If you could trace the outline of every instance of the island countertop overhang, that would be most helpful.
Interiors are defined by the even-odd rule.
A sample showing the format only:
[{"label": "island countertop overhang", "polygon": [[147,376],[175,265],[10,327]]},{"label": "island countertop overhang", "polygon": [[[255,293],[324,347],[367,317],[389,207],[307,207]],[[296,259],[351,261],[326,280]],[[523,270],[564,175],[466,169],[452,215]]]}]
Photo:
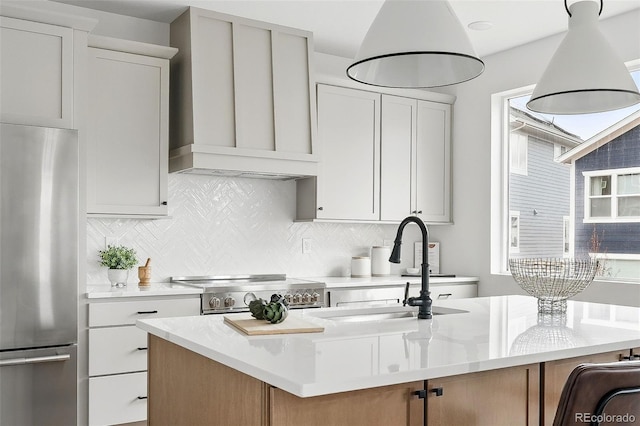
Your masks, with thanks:
[{"label": "island countertop overhang", "polygon": [[495,369],[640,347],[640,308],[597,304],[570,301],[566,315],[542,315],[537,313],[536,299],[524,296],[501,296],[444,301],[437,305],[468,312],[436,316],[431,321],[408,318],[356,323],[343,323],[320,317],[327,309],[315,309],[290,313],[325,327],[324,333],[287,334],[264,336],[246,336],[223,322],[224,315],[139,320],[137,326],[150,333],[300,397],[308,397]]}]

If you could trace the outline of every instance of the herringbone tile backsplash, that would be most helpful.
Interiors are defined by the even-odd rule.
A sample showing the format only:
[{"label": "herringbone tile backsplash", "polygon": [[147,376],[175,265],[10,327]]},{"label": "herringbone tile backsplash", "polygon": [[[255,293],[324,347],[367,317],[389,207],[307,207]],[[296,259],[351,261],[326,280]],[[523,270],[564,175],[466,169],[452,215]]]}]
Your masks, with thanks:
[{"label": "herringbone tile backsplash", "polygon": [[[171,276],[284,273],[292,277],[349,276],[351,256],[368,255],[371,246],[383,244],[383,240],[393,240],[397,227],[393,225],[295,222],[295,182],[179,174],[171,174],[169,178],[169,218],[156,220],[87,218],[87,284],[107,284],[106,268],[99,266],[97,251],[105,247],[105,237],[113,238],[120,244],[135,248],[141,264],[150,256],[153,282],[168,281]],[[399,267],[412,266],[413,260],[410,239],[405,239],[407,251],[400,266],[393,265],[392,273],[400,271]],[[302,254],[302,238],[311,238],[312,253]],[[134,282],[136,277],[130,276],[129,281]]]}]

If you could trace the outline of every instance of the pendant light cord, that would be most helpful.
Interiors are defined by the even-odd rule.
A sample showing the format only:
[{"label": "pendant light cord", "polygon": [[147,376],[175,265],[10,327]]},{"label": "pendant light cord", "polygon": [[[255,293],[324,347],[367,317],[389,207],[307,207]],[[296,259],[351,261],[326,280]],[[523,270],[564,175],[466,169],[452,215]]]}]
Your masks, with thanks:
[{"label": "pendant light cord", "polygon": [[[566,12],[568,13],[569,17],[572,17],[572,15],[569,9],[567,4],[567,0],[564,0],[564,4]],[[603,8],[603,0],[600,0],[600,9],[598,15],[600,16],[602,12]]]}]

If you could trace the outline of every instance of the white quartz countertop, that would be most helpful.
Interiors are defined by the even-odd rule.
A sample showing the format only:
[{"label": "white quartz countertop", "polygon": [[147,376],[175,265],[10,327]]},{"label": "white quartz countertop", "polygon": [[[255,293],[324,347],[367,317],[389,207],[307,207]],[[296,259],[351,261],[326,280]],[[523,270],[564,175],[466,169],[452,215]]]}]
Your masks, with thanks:
[{"label": "white quartz countertop", "polygon": [[151,283],[147,286],[139,286],[138,283],[129,283],[126,287],[120,288],[113,287],[109,284],[101,285],[91,285],[87,287],[86,297],[90,299],[115,298],[142,297],[157,296],[171,296],[188,295],[193,294],[198,295],[202,293],[202,289],[177,285],[170,283]]},{"label": "white quartz countertop", "polygon": [[[439,301],[434,304],[434,312],[440,309],[456,309],[468,312],[434,316],[430,321],[407,318],[388,319],[366,322],[343,322],[332,320],[326,316],[353,314],[364,310],[344,308],[312,309],[290,312],[323,327],[325,332],[260,336],[247,336],[223,322],[224,315],[138,320],[137,325],[144,330],[300,397],[307,397],[454,375],[640,347],[640,308],[618,306],[569,301],[567,314],[550,316],[537,314],[537,299],[526,296],[500,296]],[[371,313],[414,309],[395,306],[388,308],[363,308]]]},{"label": "white quartz countertop", "polygon": [[[89,299],[116,298],[159,296],[173,296],[193,294],[201,294],[203,289],[168,282],[152,283],[148,286],[139,286],[137,282],[133,282],[122,288],[111,287],[110,284],[94,285],[88,285],[86,296]],[[325,283],[327,289],[344,288],[377,287],[403,285],[407,282],[417,285],[421,283],[421,277],[403,277],[399,275],[395,276],[357,278],[345,277],[324,277],[300,278],[303,279]],[[457,277],[453,278],[431,277],[429,284],[478,283],[478,277]]]}]

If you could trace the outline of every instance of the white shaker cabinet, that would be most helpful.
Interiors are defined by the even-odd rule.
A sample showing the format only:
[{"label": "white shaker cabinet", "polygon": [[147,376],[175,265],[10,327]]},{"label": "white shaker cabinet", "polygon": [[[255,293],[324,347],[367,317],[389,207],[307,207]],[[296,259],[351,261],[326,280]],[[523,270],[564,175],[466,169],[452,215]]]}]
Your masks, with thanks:
[{"label": "white shaker cabinet", "polygon": [[162,318],[181,316],[197,316],[200,312],[200,297],[176,297],[169,298],[142,297],[111,301],[95,301],[89,304],[89,337],[88,358],[89,380],[89,425],[94,426],[120,424],[147,420],[147,333],[135,326],[136,319]]},{"label": "white shaker cabinet", "polygon": [[0,73],[1,77],[0,94],[1,121],[10,123],[65,128],[73,128],[73,29],[64,27],[3,17],[0,17]]},{"label": "white shaker cabinet", "polygon": [[330,220],[398,222],[410,215],[416,215],[428,223],[450,223],[451,183],[450,133],[451,119],[451,105],[442,103],[322,84],[318,84],[318,137],[322,151],[318,178],[297,180],[297,220]]},{"label": "white shaker cabinet", "polygon": [[28,2],[0,2],[0,121],[8,123],[48,127],[78,129],[77,96],[82,90],[87,36],[97,23],[94,19],[40,10]]},{"label": "white shaker cabinet", "polygon": [[450,105],[415,99],[386,95],[382,95],[381,144],[381,221],[398,221],[409,215],[415,215],[429,223],[447,223],[451,222],[450,209],[451,198],[450,155]]},{"label": "white shaker cabinet", "polygon": [[298,219],[361,220],[379,220],[380,166],[380,95],[376,93],[326,85],[318,85],[318,137],[322,150],[318,177],[297,181]]},{"label": "white shaker cabinet", "polygon": [[168,140],[169,72],[169,59],[176,49],[91,36],[89,52],[87,147],[87,213],[95,215],[163,216],[167,214]]}]

